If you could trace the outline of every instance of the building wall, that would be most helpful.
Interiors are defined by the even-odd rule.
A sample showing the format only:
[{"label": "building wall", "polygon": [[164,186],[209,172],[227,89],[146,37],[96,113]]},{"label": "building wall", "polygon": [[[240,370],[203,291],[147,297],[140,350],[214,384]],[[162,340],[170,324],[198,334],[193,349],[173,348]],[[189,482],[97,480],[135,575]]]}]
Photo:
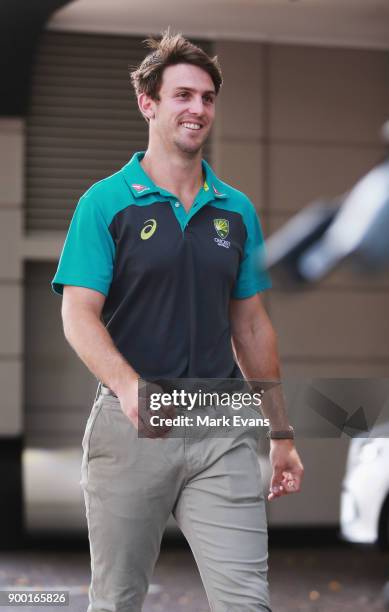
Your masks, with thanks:
[{"label": "building wall", "polygon": [[[246,192],[253,200],[260,215],[265,235],[269,234],[312,199],[320,195],[332,196],[344,191],[383,155],[378,133],[388,107],[388,93],[384,88],[388,71],[388,52],[349,50],[223,41],[216,43],[216,51],[222,63],[225,81],[218,103],[218,119],[215,127],[213,153],[216,169],[224,179]],[[389,364],[388,320],[385,314],[389,305],[388,282],[384,277],[374,280],[354,276],[341,269],[316,289],[291,295],[276,285],[264,298],[278,335],[284,376],[386,376]],[[30,306],[23,303],[26,262],[56,263],[65,237],[63,233],[36,232],[30,235],[23,234],[25,120],[2,118],[0,122],[0,171],[1,181],[0,204],[0,296],[1,312],[0,381],[2,385],[0,435],[4,438],[21,437],[24,429],[24,370],[30,366],[24,359],[26,332],[23,327],[23,310]],[[315,511],[310,513],[318,523],[324,516],[336,523],[338,515],[338,491],[343,470],[347,441],[304,440],[300,445],[306,468],[306,491],[317,490]],[[282,499],[270,508],[270,520],[275,524],[284,522],[287,515],[305,523],[307,498],[302,495],[286,501]],[[69,359],[77,359],[67,346],[65,353]]]},{"label": "building wall", "polygon": [[0,505],[0,534],[1,546],[17,545],[22,529],[22,488],[21,461],[23,422],[23,330],[22,322],[23,300],[23,263],[20,253],[22,230],[23,177],[24,171],[23,155],[24,135],[24,124],[23,120],[0,117],[0,389],[0,478],[3,499],[8,501]]},{"label": "building wall", "polygon": [[22,397],[23,331],[22,325],[23,289],[23,262],[20,251],[22,234],[22,214],[24,175],[24,123],[22,119],[7,118],[3,117],[0,121],[0,276],[0,371],[1,403],[0,436],[17,437],[21,434],[23,426]]},{"label": "building wall", "polygon": [[[379,139],[379,129],[387,117],[389,95],[387,76],[389,69],[389,53],[383,51],[355,50],[223,41],[216,44],[216,51],[222,65],[225,81],[220,97],[214,147],[217,169],[222,177],[247,193],[256,205],[266,237],[315,198],[336,196],[348,190],[356,180],[382,158],[383,148]],[[383,276],[376,279],[356,276],[346,269],[339,269],[318,287],[297,293],[289,293],[276,283],[271,291],[265,294],[265,303],[277,333],[284,377],[386,377],[389,370],[389,322],[385,314],[389,307],[389,280]],[[347,448],[347,438],[339,440],[300,440],[299,446],[306,467],[305,491],[309,492],[310,516],[319,523],[324,516],[337,522],[339,493]],[[305,523],[307,496],[302,495],[270,506],[269,516],[272,524],[285,522],[286,513]]]}]

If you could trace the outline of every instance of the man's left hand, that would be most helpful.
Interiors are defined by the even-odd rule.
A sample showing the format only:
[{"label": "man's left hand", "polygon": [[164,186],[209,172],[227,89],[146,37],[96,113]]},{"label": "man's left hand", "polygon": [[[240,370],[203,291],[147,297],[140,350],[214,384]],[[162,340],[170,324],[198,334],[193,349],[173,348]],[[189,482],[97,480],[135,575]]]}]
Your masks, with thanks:
[{"label": "man's left hand", "polygon": [[304,470],[302,463],[295,447],[293,440],[271,440],[270,459],[273,470],[268,498],[269,501],[288,494],[299,492],[301,488],[301,484]]}]

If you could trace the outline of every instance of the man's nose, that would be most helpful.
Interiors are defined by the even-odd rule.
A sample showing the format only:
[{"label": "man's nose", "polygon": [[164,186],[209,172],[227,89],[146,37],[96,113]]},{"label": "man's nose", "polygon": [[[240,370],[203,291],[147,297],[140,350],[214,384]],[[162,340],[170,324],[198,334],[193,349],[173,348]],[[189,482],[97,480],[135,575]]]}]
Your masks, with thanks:
[{"label": "man's nose", "polygon": [[189,111],[194,114],[200,115],[203,114],[204,110],[204,103],[202,99],[202,97],[198,97],[194,96],[191,100]]}]

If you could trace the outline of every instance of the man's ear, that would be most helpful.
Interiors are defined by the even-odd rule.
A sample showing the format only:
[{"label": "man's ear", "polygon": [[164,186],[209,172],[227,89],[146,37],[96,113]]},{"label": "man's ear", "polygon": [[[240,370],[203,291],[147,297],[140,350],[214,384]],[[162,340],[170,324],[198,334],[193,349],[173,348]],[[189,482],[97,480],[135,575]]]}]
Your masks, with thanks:
[{"label": "man's ear", "polygon": [[141,93],[138,97],[138,106],[140,111],[147,121],[149,121],[155,117],[155,102],[145,93]]}]

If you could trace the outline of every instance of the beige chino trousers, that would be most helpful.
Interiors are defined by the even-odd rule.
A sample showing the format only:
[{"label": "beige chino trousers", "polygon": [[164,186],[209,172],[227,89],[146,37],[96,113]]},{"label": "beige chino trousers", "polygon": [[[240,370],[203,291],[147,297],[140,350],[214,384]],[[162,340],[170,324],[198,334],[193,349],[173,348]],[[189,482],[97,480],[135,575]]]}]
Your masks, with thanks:
[{"label": "beige chino trousers", "polygon": [[[189,427],[180,428],[179,432],[173,427],[164,438],[138,438],[137,430],[122,411],[118,399],[104,393],[100,386],[86,426],[82,443],[83,455],[80,483],[84,491],[91,560],[91,577],[88,612],[137,612],[141,610],[159,553],[161,540],[171,511],[191,548],[199,570],[212,612],[251,612],[270,611],[267,577],[267,526],[260,470],[257,458],[258,433],[252,428],[237,427],[221,438],[210,427],[196,428],[195,436]],[[215,415],[215,407],[191,410],[193,418],[199,412]]]}]

